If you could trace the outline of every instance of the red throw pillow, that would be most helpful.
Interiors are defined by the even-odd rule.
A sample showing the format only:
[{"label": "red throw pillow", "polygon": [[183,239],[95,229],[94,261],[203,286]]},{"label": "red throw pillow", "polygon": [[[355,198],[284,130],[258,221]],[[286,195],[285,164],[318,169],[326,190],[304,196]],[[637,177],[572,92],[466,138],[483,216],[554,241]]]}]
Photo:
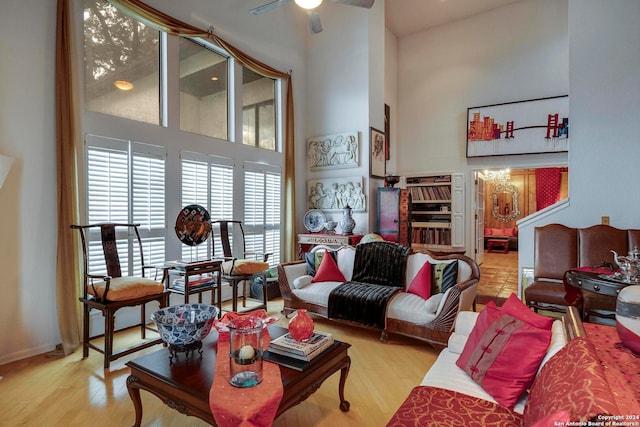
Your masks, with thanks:
[{"label": "red throw pillow", "polygon": [[530,324],[531,325],[541,329],[551,330],[554,319],[550,317],[540,315],[534,312],[530,309],[517,297],[515,293],[512,293],[505,303],[501,306],[502,313],[510,315]]},{"label": "red throw pillow", "polygon": [[472,351],[478,344],[484,333],[495,320],[501,316],[500,308],[492,301],[488,302],[478,316],[475,324],[471,332],[468,337],[463,350],[456,363],[460,367],[467,365]]},{"label": "red throw pillow", "polygon": [[532,386],[523,413],[524,426],[533,425],[547,415],[563,410],[569,411],[569,419],[573,421],[578,425],[587,425],[588,421],[594,420],[599,415],[618,415],[626,413],[623,407],[617,408],[616,397],[607,380],[606,371],[597,355],[593,344],[585,338],[578,337],[571,340],[557,353],[545,363]]},{"label": "red throw pillow", "polygon": [[313,283],[318,282],[332,281],[345,282],[346,280],[344,276],[337,266],[336,262],[332,256],[324,256],[311,282]]},{"label": "red throw pillow", "polygon": [[455,364],[462,369],[477,383],[500,404],[509,408],[513,408],[522,394],[526,391],[533,381],[540,364],[545,355],[551,339],[551,331],[538,328],[511,315],[503,313],[486,329],[474,347],[469,341]]},{"label": "red throw pillow", "polygon": [[408,292],[417,295],[426,300],[430,298],[431,294],[431,265],[427,260],[413,279],[409,287]]}]

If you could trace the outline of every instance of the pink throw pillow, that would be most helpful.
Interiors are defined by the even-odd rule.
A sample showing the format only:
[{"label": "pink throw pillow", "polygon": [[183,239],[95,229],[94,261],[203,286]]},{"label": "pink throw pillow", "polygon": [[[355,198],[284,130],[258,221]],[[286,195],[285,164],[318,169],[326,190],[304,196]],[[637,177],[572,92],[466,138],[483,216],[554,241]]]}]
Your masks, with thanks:
[{"label": "pink throw pillow", "polygon": [[485,228],[484,230],[484,234],[485,236],[489,236],[492,235],[492,229],[490,228]]},{"label": "pink throw pillow", "polygon": [[463,370],[500,404],[512,409],[520,397],[532,383],[539,366],[545,355],[551,339],[551,330],[538,327],[534,324],[542,324],[541,320],[533,317],[533,324],[527,322],[528,317],[520,308],[517,301],[511,300],[505,312],[504,306],[500,309],[491,300],[479,315],[475,325],[468,338],[464,348],[455,364]]},{"label": "pink throw pillow", "polygon": [[324,256],[317,270],[315,275],[311,281],[312,283],[319,282],[332,281],[345,282],[346,280],[344,276],[337,266],[336,262],[332,256]]},{"label": "pink throw pillow", "polygon": [[515,293],[512,293],[505,303],[501,306],[502,313],[510,315],[530,324],[531,325],[541,329],[551,330],[554,319],[550,317],[540,315],[534,312],[530,309],[517,297]]},{"label": "pink throw pillow", "polygon": [[408,292],[416,295],[426,300],[430,298],[431,294],[431,265],[427,260],[413,279],[409,287]]}]

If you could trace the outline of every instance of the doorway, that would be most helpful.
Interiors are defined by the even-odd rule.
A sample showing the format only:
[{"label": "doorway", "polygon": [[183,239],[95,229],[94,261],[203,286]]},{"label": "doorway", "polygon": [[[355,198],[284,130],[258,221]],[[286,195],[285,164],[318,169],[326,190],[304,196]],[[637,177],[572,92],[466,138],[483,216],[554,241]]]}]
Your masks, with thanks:
[{"label": "doorway", "polygon": [[568,169],[565,165],[552,167],[474,171],[474,212],[475,216],[474,227],[475,260],[480,265],[481,275],[479,290],[478,303],[485,304],[491,299],[499,305],[512,293],[518,293],[518,234],[517,221],[545,207],[568,197]]}]

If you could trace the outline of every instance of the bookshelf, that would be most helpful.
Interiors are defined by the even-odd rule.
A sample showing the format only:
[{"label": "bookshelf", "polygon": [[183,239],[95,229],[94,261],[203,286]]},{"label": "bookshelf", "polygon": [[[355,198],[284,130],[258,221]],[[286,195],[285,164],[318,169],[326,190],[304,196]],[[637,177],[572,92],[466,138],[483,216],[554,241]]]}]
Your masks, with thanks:
[{"label": "bookshelf", "polygon": [[406,187],[411,196],[410,222],[411,226],[411,247],[418,251],[422,249],[441,250],[464,246],[464,186],[463,173],[441,173],[437,174],[411,175],[406,177]]}]

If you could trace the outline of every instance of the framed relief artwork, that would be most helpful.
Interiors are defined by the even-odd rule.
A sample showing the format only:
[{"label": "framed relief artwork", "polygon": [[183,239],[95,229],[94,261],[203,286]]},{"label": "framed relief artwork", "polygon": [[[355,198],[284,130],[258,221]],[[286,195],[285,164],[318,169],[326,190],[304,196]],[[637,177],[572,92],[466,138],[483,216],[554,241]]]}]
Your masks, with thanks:
[{"label": "framed relief artwork", "polygon": [[467,158],[476,157],[510,155],[559,152],[567,152],[569,144],[569,108],[568,95],[561,96],[467,108]]},{"label": "framed relief artwork", "polygon": [[307,195],[308,198],[307,209],[319,209],[325,211],[343,210],[347,205],[354,211],[365,211],[366,207],[365,200],[365,195],[363,190],[362,177],[357,177],[331,178],[327,178],[311,180],[307,182],[308,190]]},{"label": "framed relief artwork", "polygon": [[370,128],[370,143],[371,147],[370,154],[370,176],[376,178],[384,178],[386,170],[385,149],[386,144],[385,141],[385,134],[382,132],[374,128]]},{"label": "framed relief artwork", "polygon": [[351,168],[359,166],[359,140],[357,131],[322,136],[310,138],[307,142],[307,149],[308,163],[311,170],[320,170],[338,168]]}]

